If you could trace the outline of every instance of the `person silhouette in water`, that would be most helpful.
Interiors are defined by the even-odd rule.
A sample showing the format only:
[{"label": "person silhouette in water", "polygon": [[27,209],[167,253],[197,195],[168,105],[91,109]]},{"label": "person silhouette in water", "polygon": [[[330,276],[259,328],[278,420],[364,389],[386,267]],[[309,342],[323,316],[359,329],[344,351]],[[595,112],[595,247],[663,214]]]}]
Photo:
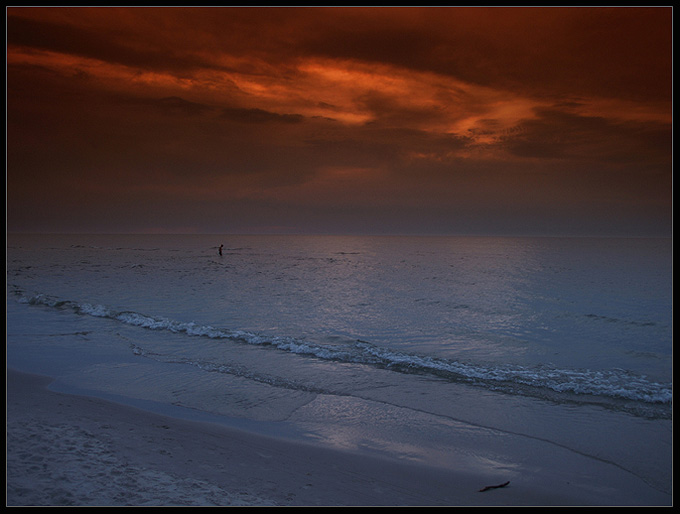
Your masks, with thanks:
[{"label": "person silhouette in water", "polygon": [[221,256],[223,255],[222,250],[223,248],[223,244],[221,244],[218,250],[219,255]]}]

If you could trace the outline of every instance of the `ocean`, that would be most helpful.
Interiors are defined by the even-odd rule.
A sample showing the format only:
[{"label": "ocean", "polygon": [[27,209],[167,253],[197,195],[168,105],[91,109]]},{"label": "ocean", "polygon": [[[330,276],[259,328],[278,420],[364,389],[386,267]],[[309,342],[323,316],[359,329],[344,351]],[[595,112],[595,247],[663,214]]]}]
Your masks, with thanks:
[{"label": "ocean", "polygon": [[539,445],[542,451],[568,452],[630,473],[661,492],[672,490],[672,239],[631,238],[192,235],[11,235],[7,236],[7,366],[56,378],[53,389],[96,396],[174,415],[220,422],[278,437],[290,437],[329,447],[444,467],[455,465],[498,469],[508,476],[526,471],[530,463],[511,462],[507,445]]}]

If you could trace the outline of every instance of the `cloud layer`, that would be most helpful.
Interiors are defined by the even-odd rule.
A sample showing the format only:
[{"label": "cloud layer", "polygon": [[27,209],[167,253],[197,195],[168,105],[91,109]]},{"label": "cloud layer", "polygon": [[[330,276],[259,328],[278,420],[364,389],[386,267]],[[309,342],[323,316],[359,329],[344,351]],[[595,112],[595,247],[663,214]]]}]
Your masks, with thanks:
[{"label": "cloud layer", "polygon": [[8,226],[9,230],[102,231],[453,233],[598,233],[648,235],[669,234],[672,217],[672,9],[659,8],[8,8],[7,146]]}]

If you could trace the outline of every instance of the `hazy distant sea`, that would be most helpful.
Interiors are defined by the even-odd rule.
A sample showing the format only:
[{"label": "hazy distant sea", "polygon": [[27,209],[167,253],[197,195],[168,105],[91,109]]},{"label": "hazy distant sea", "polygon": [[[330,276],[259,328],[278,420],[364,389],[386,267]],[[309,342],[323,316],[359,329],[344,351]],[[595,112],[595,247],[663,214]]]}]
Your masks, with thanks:
[{"label": "hazy distant sea", "polygon": [[669,483],[670,469],[658,459],[668,441],[651,441],[645,457],[625,455],[609,446],[611,423],[630,427],[640,440],[659,439],[658,428],[670,420],[672,405],[672,244],[671,239],[559,238],[137,235],[9,235],[7,253],[7,365],[59,378],[54,386],[155,408],[186,407],[191,416],[214,415],[254,429],[289,435],[348,450],[378,452],[443,466],[454,449],[447,446],[449,434],[460,423],[539,438],[614,462],[662,489]]}]

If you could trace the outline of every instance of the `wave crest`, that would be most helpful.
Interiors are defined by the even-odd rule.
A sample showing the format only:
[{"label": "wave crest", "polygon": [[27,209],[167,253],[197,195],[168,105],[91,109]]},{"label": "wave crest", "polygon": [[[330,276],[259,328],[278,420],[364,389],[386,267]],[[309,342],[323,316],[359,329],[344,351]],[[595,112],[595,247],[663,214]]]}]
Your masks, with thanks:
[{"label": "wave crest", "polygon": [[593,396],[668,406],[672,404],[672,385],[655,382],[626,370],[561,369],[545,365],[526,366],[470,363],[449,359],[406,353],[375,345],[367,341],[357,340],[352,345],[332,346],[319,344],[286,336],[268,336],[245,331],[220,328],[129,311],[117,311],[104,306],[57,299],[41,294],[30,297],[21,296],[20,301],[33,305],[39,305],[62,309],[69,309],[78,314],[111,319],[125,324],[152,330],[158,330],[214,339],[224,339],[240,343],[272,347],[279,350],[329,361],[334,361],[372,366],[404,373],[425,374],[449,381],[466,383],[514,393],[526,393],[527,388],[535,391],[548,390],[558,393]]}]

